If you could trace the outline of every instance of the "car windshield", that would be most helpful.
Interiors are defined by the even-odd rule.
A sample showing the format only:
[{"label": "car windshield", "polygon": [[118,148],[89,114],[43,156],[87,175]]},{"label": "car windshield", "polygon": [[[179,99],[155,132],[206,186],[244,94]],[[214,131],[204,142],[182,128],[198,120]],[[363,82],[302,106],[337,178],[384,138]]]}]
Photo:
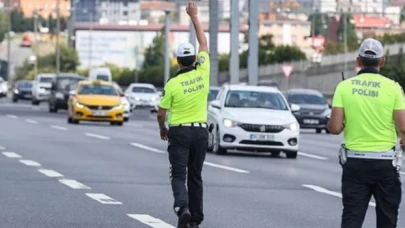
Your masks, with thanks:
[{"label": "car windshield", "polygon": [[17,84],[17,88],[21,89],[25,88],[23,89],[26,89],[32,88],[32,83],[30,82],[20,82]]},{"label": "car windshield", "polygon": [[139,93],[156,93],[156,90],[153,89],[148,87],[133,87],[132,90],[132,92]]},{"label": "car windshield", "polygon": [[41,77],[39,81],[41,83],[48,83],[52,82],[53,78],[51,77]]},{"label": "car windshield", "polygon": [[322,96],[311,94],[290,94],[287,96],[287,100],[291,103],[296,104],[308,104],[319,105],[323,105],[327,104],[327,103],[324,97]]},{"label": "car windshield", "polygon": [[75,78],[60,78],[62,79],[58,79],[57,84],[57,90],[62,90],[66,91],[75,90],[77,87],[79,81],[81,81],[81,79]]},{"label": "car windshield", "polygon": [[219,91],[220,90],[210,90],[209,93],[208,97],[208,101],[210,101],[215,100]]},{"label": "car windshield", "polygon": [[229,91],[226,98],[225,107],[244,108],[262,108],[280,110],[288,110],[288,106],[283,98],[281,94],[277,93],[267,92],[245,91]]},{"label": "car windshield", "polygon": [[79,89],[78,94],[83,95],[106,95],[117,96],[118,94],[114,87],[109,85],[93,85],[87,84],[89,85],[81,85]]}]

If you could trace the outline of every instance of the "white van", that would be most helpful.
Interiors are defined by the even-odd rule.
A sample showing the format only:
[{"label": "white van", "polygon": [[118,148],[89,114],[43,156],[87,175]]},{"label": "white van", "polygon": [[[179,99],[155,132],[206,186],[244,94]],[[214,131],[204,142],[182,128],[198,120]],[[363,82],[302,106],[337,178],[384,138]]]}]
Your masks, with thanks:
[{"label": "white van", "polygon": [[42,101],[47,101],[49,97],[52,84],[53,81],[56,75],[53,73],[46,73],[42,74],[38,74],[33,82],[32,91],[32,104],[34,105],[38,105]]},{"label": "white van", "polygon": [[112,74],[110,69],[106,67],[101,67],[103,68],[95,68],[90,70],[89,73],[89,79],[92,80],[100,80],[107,81],[111,82],[112,80]]}]

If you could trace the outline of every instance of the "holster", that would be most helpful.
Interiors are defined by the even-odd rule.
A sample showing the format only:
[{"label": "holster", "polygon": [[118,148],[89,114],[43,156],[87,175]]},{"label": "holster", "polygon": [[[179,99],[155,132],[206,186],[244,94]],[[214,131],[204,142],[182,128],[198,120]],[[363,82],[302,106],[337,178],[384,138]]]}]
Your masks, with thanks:
[{"label": "holster", "polygon": [[210,124],[209,128],[208,129],[208,133],[207,148],[208,151],[212,151],[213,149],[214,140],[214,136],[212,132],[215,126],[213,125],[215,124]]},{"label": "holster", "polygon": [[346,164],[347,160],[347,147],[346,149],[345,144],[341,144],[341,146],[339,150],[339,162],[341,166],[342,164],[342,166]]},{"label": "holster", "polygon": [[395,151],[395,159],[393,161],[393,165],[396,169],[398,173],[399,173],[402,167],[402,164],[404,156],[404,150],[402,149],[399,151]]}]

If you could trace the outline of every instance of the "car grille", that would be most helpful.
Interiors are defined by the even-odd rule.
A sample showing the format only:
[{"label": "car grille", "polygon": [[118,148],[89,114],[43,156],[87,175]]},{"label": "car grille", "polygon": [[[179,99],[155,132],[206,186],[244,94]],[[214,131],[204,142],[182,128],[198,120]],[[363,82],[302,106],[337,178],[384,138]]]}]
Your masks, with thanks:
[{"label": "car grille", "polygon": [[87,105],[88,108],[92,110],[109,110],[113,108],[115,106],[97,106]]},{"label": "car grille", "polygon": [[285,129],[284,128],[282,125],[271,125],[253,124],[247,124],[243,123],[245,124],[240,124],[239,127],[240,127],[246,131],[251,132],[259,132],[276,133],[280,132]]},{"label": "car grille", "polygon": [[320,115],[325,111],[323,110],[300,110],[300,114],[305,115]]}]

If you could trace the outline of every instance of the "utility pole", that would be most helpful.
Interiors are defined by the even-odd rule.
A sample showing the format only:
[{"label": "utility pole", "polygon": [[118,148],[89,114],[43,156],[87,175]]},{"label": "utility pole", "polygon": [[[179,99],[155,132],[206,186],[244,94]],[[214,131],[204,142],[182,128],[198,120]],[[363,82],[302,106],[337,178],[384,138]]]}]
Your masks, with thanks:
[{"label": "utility pole", "polygon": [[259,4],[257,0],[249,0],[249,19],[248,42],[249,47],[248,52],[248,79],[249,85],[257,85],[258,83],[258,52],[259,40],[258,36],[259,16]]},{"label": "utility pole", "polygon": [[93,15],[93,11],[88,11],[90,19],[89,34],[89,50],[88,69],[90,70],[92,67],[92,53],[93,47],[92,49],[93,44],[92,39],[93,41],[93,23],[94,19]]},{"label": "utility pole", "polygon": [[[38,13],[39,9],[37,7],[34,12],[34,42],[35,46],[36,46],[38,39]],[[37,53],[36,49],[33,45],[33,52],[35,57],[34,66],[34,74],[36,77],[37,73],[38,66]]]},{"label": "utility pole", "polygon": [[219,78],[218,57],[218,38],[219,16],[219,0],[210,0],[209,3],[209,48],[211,64],[210,71],[210,85],[213,86],[217,86],[219,82]]},{"label": "utility pole", "polygon": [[231,52],[230,59],[229,67],[230,77],[230,82],[231,84],[235,84],[239,82],[240,81],[239,74],[239,67],[240,63],[239,58],[239,45],[240,45],[239,41],[240,25],[239,4],[239,0],[231,0],[231,22],[230,20],[231,28],[231,39],[230,46],[231,44],[230,51]]},{"label": "utility pole", "polygon": [[346,13],[343,13],[342,17],[344,17],[341,19],[345,19],[343,21],[343,26],[344,32],[343,30],[344,35],[343,33],[344,43],[344,51],[345,55],[344,60],[344,72],[346,75],[347,67],[347,56],[348,52],[347,39],[347,20],[348,18]]},{"label": "utility pole", "polygon": [[57,20],[56,37],[56,75],[59,76],[60,70],[60,0],[57,0],[56,12],[57,16]]},{"label": "utility pole", "polygon": [[165,38],[164,49],[165,47],[164,60],[164,80],[163,84],[164,86],[169,79],[170,75],[170,58],[169,54],[170,50],[169,43],[170,23],[170,11],[165,11],[165,34],[164,33]]},{"label": "utility pole", "polygon": [[7,20],[8,25],[7,42],[7,81],[10,82],[11,82],[11,44],[11,29],[12,31],[11,22],[12,24],[11,20],[12,6],[11,0],[8,0]]}]

